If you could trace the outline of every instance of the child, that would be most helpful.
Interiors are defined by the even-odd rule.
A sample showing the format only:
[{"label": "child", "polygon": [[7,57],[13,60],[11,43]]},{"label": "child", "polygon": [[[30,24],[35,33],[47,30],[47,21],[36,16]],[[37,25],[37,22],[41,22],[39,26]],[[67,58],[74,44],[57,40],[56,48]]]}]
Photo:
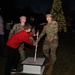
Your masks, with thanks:
[{"label": "child", "polygon": [[32,45],[34,44],[30,41],[29,37],[34,36],[36,35],[34,34],[30,34],[28,33],[24,30],[21,31],[15,34],[8,40],[6,44],[8,52],[7,60],[5,70],[5,75],[10,75],[11,69],[13,65],[13,67],[16,71],[17,67],[18,63],[19,63],[20,55],[18,50],[17,50],[19,46],[22,42],[24,42],[28,44]]}]

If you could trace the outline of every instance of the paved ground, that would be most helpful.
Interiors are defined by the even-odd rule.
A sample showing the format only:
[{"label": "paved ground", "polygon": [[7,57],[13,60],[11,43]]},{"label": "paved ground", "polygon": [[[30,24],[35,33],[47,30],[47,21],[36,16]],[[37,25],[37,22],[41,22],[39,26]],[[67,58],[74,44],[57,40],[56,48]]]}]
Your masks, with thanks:
[{"label": "paved ground", "polygon": [[[57,52],[57,61],[53,68],[52,75],[75,75],[75,37],[71,34],[73,33],[60,33],[59,36],[59,46]],[[5,55],[2,60],[0,57],[0,75],[4,75],[4,71],[6,60],[6,50],[4,54],[5,54]],[[40,42],[38,50],[38,54],[37,57],[43,57],[42,50],[42,43]],[[27,50],[30,48],[27,48],[26,53],[27,58],[29,56],[34,56],[34,50],[33,49]],[[50,69],[52,69],[50,67],[46,67],[44,71],[43,75],[47,75],[46,74],[48,71],[48,75],[50,75],[51,71]],[[15,74],[18,75],[27,75],[25,74]]]}]

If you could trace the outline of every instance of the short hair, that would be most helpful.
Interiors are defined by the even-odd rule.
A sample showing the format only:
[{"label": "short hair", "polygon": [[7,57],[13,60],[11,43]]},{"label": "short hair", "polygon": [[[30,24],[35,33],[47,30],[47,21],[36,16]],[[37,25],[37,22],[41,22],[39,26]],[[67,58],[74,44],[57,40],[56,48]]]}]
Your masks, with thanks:
[{"label": "short hair", "polygon": [[51,17],[52,19],[52,15],[51,14],[47,14],[46,17]]},{"label": "short hair", "polygon": [[27,17],[25,16],[21,16],[20,19],[25,18]]}]

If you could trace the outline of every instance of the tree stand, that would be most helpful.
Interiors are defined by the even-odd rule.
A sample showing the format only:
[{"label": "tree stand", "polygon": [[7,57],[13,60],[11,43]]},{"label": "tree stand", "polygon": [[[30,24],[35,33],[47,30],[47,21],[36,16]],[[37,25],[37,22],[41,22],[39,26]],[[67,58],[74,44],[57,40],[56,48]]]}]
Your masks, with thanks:
[{"label": "tree stand", "polygon": [[34,58],[32,57],[28,57],[27,59],[22,62],[23,66],[23,71],[21,73],[34,74],[42,75],[43,72],[45,68],[44,64],[45,58],[36,58],[36,62],[34,62]]}]

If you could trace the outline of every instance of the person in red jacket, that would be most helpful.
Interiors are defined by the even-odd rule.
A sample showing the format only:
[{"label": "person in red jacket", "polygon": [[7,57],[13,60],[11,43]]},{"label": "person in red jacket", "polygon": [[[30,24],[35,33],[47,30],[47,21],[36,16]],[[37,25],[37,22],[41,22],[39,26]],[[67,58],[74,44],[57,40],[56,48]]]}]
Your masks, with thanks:
[{"label": "person in red jacket", "polygon": [[14,67],[15,71],[17,69],[17,65],[18,65],[20,59],[20,55],[18,49],[19,45],[23,42],[27,43],[28,44],[33,46],[33,44],[30,40],[29,37],[35,36],[35,34],[30,34],[26,32],[28,31],[25,30],[23,30],[15,34],[9,39],[8,40],[6,44],[8,52],[7,60],[5,70],[5,75],[10,75],[11,71],[11,68]]}]

